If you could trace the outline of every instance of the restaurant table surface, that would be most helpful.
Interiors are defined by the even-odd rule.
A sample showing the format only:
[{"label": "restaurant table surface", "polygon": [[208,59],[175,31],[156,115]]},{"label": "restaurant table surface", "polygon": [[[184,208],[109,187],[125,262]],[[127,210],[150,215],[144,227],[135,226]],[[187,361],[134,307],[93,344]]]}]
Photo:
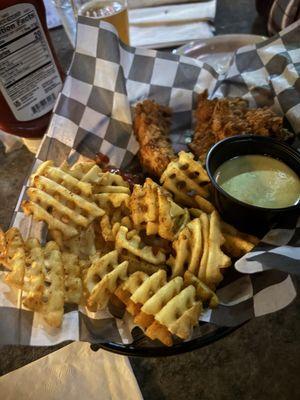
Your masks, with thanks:
[{"label": "restaurant table surface", "polygon": [[[164,399],[189,400],[194,399],[209,400],[218,399],[227,400],[295,399],[300,399],[300,301],[299,296],[292,304],[282,311],[263,317],[252,320],[229,336],[204,348],[186,354],[164,358],[130,358],[131,363],[145,400],[156,399]],[[0,225],[5,229],[7,228],[23,181],[31,166],[33,156],[25,147],[6,155],[2,145],[0,151]],[[265,24],[256,13],[254,0],[218,0],[215,24],[217,34],[242,33],[266,34]],[[0,346],[0,375],[6,374],[66,345],[64,343],[55,347]],[[52,39],[63,68],[67,69],[72,57],[72,49],[62,28],[51,31]],[[300,284],[298,280],[297,285],[299,290]],[[0,398],[4,400],[0,392]]]}]

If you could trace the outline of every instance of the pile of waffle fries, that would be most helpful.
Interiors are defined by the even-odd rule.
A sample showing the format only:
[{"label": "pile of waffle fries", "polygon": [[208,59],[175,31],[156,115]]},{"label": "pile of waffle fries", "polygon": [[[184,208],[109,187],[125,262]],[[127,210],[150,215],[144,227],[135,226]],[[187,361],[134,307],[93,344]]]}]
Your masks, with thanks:
[{"label": "pile of waffle fries", "polygon": [[143,185],[134,185],[133,189],[119,174],[103,171],[94,161],[56,167],[51,160],[41,164],[31,178],[30,187],[27,192],[28,198],[22,205],[26,215],[47,224],[49,242],[41,243],[35,238],[23,239],[18,229],[12,228],[0,234],[0,261],[8,270],[5,279],[6,283],[22,290],[23,306],[41,314],[49,325],[58,327],[62,324],[65,302],[85,306],[92,312],[106,308],[110,301],[118,301],[132,317],[135,324],[142,328],[149,338],[157,339],[169,347],[173,344],[174,336],[184,340],[189,338],[204,308],[218,306],[218,299],[214,291],[223,279],[223,271],[231,265],[231,257],[239,257],[250,250],[257,242],[257,238],[241,233],[221,220],[210,198],[210,183],[206,172],[190,153],[180,152],[177,158],[171,160],[162,175],[159,184],[147,177]]}]

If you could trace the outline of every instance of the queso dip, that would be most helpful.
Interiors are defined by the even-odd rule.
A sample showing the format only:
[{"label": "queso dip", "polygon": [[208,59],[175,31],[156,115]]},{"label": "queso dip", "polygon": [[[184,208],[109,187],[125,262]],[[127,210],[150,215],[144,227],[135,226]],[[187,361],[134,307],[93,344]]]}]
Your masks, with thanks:
[{"label": "queso dip", "polygon": [[300,180],[297,174],[283,162],[268,156],[260,155],[243,155],[231,159],[223,163],[217,170],[215,174],[216,181],[222,189],[235,198],[245,203],[266,208],[282,208],[297,204],[300,199]]}]

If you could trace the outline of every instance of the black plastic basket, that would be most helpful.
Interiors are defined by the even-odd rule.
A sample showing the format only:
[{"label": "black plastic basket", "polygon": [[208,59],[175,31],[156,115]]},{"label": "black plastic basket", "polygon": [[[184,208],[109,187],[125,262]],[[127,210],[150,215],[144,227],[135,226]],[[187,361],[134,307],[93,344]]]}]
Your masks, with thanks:
[{"label": "black plastic basket", "polygon": [[163,346],[160,342],[148,339],[139,328],[135,328],[132,333],[134,339],[132,343],[126,344],[111,342],[92,344],[91,349],[95,351],[102,349],[115,353],[128,356],[147,357],[162,357],[176,355],[192,351],[204,347],[213,343],[232,333],[246,323],[243,323],[234,327],[218,327],[212,324],[200,322],[198,327],[196,328],[197,332],[194,332],[192,339],[182,342],[182,341],[174,343],[172,347]]}]

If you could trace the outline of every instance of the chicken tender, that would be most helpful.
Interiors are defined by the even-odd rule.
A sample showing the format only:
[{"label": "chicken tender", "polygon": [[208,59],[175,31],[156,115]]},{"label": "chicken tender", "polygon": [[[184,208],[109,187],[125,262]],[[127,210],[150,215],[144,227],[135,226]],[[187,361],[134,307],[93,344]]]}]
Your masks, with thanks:
[{"label": "chicken tender", "polygon": [[175,158],[175,154],[172,148],[169,136],[170,126],[170,120],[171,112],[170,108],[160,105],[151,100],[146,100],[141,103],[137,104],[135,111],[134,127],[134,131],[140,146],[139,157],[142,165],[148,173],[159,178],[171,160]]},{"label": "chicken tender", "polygon": [[195,113],[196,125],[193,139],[190,145],[191,150],[198,156],[201,162],[205,161],[206,154],[212,145],[225,138],[237,135],[246,134],[252,134],[264,136],[270,136],[282,140],[286,140],[293,135],[283,128],[283,118],[275,114],[272,110],[267,107],[252,109],[248,109],[248,102],[241,98],[233,98],[215,99],[209,100],[207,90],[199,95],[197,107]]}]

